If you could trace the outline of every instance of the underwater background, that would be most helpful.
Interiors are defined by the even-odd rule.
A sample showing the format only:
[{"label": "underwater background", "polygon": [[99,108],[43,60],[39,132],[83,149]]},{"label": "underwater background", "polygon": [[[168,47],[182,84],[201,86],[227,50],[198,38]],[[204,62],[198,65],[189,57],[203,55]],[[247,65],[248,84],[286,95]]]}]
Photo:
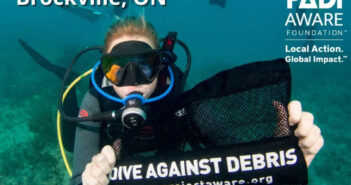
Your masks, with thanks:
[{"label": "underwater background", "polygon": [[[56,65],[67,66],[78,52],[88,46],[101,45],[109,25],[113,23],[113,19],[107,17],[95,22],[89,22],[56,6],[18,7],[16,1],[1,1],[0,22],[0,84],[0,184],[8,185],[15,184],[69,184],[69,178],[61,158],[56,133],[56,122],[57,104],[61,81],[53,74],[43,69],[31,59],[19,44],[18,39],[22,39]],[[141,8],[131,4],[124,13],[128,15],[145,14],[146,18],[154,25],[160,37],[164,38],[169,31],[177,31],[179,39],[185,42],[191,50],[193,62],[187,84],[187,89],[221,71],[250,62],[268,60],[285,57],[285,23],[288,13],[286,9],[286,1],[276,1],[264,0],[244,1],[228,0],[225,8],[209,4],[208,1],[168,0],[167,7],[149,7]],[[291,64],[293,81],[292,90],[292,98],[301,101],[304,110],[314,113],[316,123],[321,129],[326,143],[308,169],[310,184],[351,184],[351,133],[349,124],[351,119],[351,62],[349,58],[342,64]],[[93,53],[83,57],[75,67],[76,71],[82,72],[90,69],[100,56]],[[343,24],[348,30],[351,26],[351,1],[343,1]],[[338,44],[342,46],[345,54],[351,56],[351,34],[345,33],[343,42]],[[178,46],[175,51],[179,54],[178,65],[185,66],[185,54]],[[78,94],[81,98],[87,89],[86,82],[78,86]],[[110,11],[108,7],[100,7],[100,11]]]}]

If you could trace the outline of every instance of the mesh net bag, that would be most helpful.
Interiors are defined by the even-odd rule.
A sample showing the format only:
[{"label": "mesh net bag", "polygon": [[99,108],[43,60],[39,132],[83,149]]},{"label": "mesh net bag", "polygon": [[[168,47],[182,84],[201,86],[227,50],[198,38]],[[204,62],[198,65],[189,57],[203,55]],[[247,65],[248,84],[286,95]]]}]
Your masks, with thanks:
[{"label": "mesh net bag", "polygon": [[206,139],[211,143],[217,146],[222,146],[234,144],[250,142],[272,137],[281,137],[291,135],[290,129],[288,125],[287,112],[286,107],[290,99],[290,89],[291,83],[290,70],[288,64],[282,59],[272,61],[258,62],[248,64],[218,73],[213,77],[201,83],[183,95],[180,103],[188,112],[191,122]]}]

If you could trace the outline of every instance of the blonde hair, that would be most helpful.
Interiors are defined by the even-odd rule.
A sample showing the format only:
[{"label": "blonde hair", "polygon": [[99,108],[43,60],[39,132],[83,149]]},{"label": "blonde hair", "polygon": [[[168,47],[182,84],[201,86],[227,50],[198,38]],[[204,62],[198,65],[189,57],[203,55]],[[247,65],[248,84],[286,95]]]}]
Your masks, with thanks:
[{"label": "blonde hair", "polygon": [[154,47],[158,48],[159,46],[157,34],[152,24],[146,21],[144,16],[140,16],[138,17],[128,17],[120,20],[113,24],[108,31],[105,38],[104,47],[104,53],[107,53],[108,48],[112,42],[114,40],[117,38],[125,35],[132,36],[136,35],[137,36],[143,36],[149,39],[152,43]]}]

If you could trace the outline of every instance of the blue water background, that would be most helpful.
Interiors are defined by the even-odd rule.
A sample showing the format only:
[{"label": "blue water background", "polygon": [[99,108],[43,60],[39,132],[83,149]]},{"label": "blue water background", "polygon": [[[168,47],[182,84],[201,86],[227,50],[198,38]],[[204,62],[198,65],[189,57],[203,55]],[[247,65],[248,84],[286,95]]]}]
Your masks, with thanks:
[{"label": "blue water background", "polygon": [[[57,145],[55,121],[56,121],[57,98],[61,81],[54,75],[44,70],[29,57],[20,46],[16,39],[22,38],[39,51],[52,62],[65,67],[79,50],[87,46],[103,44],[104,35],[112,20],[108,18],[92,23],[54,6],[18,7],[15,1],[2,1],[0,15],[0,81],[1,85],[0,98],[0,184],[68,184],[68,178]],[[177,31],[180,39],[187,43],[192,53],[193,63],[186,88],[188,88],[222,70],[250,62],[274,59],[285,56],[284,48],[286,43],[285,39],[284,24],[288,14],[285,1],[256,0],[252,1],[228,1],[225,9],[210,4],[206,1],[168,0],[167,7],[146,7],[144,10],[133,5],[127,13],[133,15],[144,12],[146,17],[155,27],[160,37],[164,37],[170,31]],[[351,119],[351,81],[349,76],[351,68],[350,59],[341,64],[291,64],[293,80],[292,98],[301,101],[304,109],[315,114],[315,123],[321,128],[325,141],[325,145],[313,162],[309,169],[310,184],[348,184],[351,179],[351,133],[349,129],[349,123]],[[98,58],[97,54],[83,59],[75,70],[82,71],[89,69]],[[351,29],[350,1],[344,1],[343,15],[345,29]],[[343,42],[338,44],[342,46],[346,56],[351,54],[350,33],[345,33]],[[179,54],[179,66],[185,66],[184,54],[178,47],[176,49]],[[81,85],[83,90],[77,92],[83,95],[85,85]],[[104,11],[109,8],[100,8]]]}]

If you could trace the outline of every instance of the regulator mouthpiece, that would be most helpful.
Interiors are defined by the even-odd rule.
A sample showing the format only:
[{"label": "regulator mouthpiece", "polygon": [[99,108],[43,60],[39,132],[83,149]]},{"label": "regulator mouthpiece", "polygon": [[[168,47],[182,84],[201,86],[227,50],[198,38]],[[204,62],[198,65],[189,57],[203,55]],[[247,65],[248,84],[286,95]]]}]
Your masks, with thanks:
[{"label": "regulator mouthpiece", "polygon": [[[137,98],[135,98],[127,100],[125,109],[122,113],[122,118],[121,116],[122,123],[124,126],[130,129],[139,127],[141,125],[145,122],[146,118],[146,114],[144,110],[142,108],[142,102],[141,100]],[[138,94],[142,95],[139,93],[131,93],[134,94]]]}]

